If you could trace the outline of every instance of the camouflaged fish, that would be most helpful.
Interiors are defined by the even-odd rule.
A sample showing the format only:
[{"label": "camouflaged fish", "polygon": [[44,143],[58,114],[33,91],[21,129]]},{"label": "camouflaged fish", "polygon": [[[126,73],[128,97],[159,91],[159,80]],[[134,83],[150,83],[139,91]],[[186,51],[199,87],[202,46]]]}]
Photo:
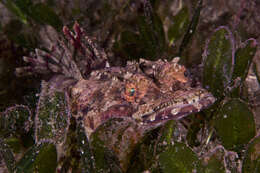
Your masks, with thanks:
[{"label": "camouflaged fish", "polygon": [[43,74],[49,77],[47,82],[51,84],[53,90],[66,91],[70,100],[70,109],[71,113],[78,121],[82,121],[86,132],[88,136],[101,124],[111,118],[118,117],[131,117],[144,126],[155,126],[171,119],[178,120],[194,112],[198,112],[207,107],[215,102],[215,98],[206,90],[202,88],[200,84],[193,86],[191,84],[191,79],[187,78],[184,74],[186,70],[184,66],[178,64],[179,58],[175,58],[171,61],[161,59],[156,61],[150,61],[142,59],[138,62],[127,62],[126,67],[110,67],[105,52],[101,49],[90,39],[79,25],[76,22],[73,28],[73,32],[66,27],[62,28],[67,40],[58,41],[57,45],[53,46],[49,52],[37,49],[35,50],[34,57],[24,57],[24,61],[32,63],[30,67],[17,68],[17,73],[25,72]]}]

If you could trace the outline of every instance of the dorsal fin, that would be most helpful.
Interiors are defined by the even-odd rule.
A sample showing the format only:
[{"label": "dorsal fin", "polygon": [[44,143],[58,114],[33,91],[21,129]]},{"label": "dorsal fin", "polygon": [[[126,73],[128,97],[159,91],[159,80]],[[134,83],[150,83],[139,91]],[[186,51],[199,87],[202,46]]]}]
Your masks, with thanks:
[{"label": "dorsal fin", "polygon": [[68,41],[63,39],[57,40],[57,43],[52,47],[50,51],[44,51],[39,49],[35,49],[35,52],[29,57],[24,57],[24,61],[29,62],[30,66],[23,67],[15,69],[18,76],[29,74],[30,75],[35,74],[48,75],[52,77],[58,75],[62,75],[68,78],[78,80],[82,79],[88,75],[91,71],[100,68],[104,68],[107,61],[107,57],[104,51],[97,46],[90,38],[86,36],[85,32],[76,21],[73,27],[73,32],[69,30],[65,25],[63,28],[63,32]]}]

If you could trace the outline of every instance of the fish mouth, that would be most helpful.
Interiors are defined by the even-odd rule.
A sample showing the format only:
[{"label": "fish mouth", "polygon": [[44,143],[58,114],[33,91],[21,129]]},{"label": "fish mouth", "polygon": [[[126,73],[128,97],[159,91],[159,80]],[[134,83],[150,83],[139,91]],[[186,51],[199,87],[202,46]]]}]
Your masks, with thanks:
[{"label": "fish mouth", "polygon": [[210,93],[205,90],[200,90],[199,92],[195,92],[189,95],[188,94],[184,97],[182,96],[171,99],[169,101],[162,103],[143,114],[141,118],[143,123],[152,124],[156,123],[165,122],[164,121],[173,119],[174,120],[179,120],[193,113],[197,113],[213,104],[216,100],[214,96]]}]

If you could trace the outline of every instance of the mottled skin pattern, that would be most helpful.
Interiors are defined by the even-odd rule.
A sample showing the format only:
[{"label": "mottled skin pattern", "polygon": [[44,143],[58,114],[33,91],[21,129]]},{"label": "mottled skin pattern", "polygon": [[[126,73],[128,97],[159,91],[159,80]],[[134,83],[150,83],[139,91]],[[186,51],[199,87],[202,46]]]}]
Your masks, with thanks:
[{"label": "mottled skin pattern", "polygon": [[33,63],[30,67],[26,67],[17,69],[17,73],[22,73],[25,71],[32,73],[49,74],[50,77],[48,81],[52,84],[54,90],[61,90],[69,92],[71,103],[71,112],[79,121],[83,120],[86,132],[88,136],[101,124],[110,118],[117,117],[131,117],[144,126],[156,126],[170,119],[178,120],[194,112],[198,112],[215,102],[215,98],[198,84],[191,88],[191,80],[184,75],[186,70],[184,66],[178,64],[179,58],[175,58],[169,62],[162,59],[155,61],[150,61],[142,59],[138,62],[128,62],[126,67],[109,67],[106,55],[103,50],[99,49],[86,35],[83,29],[82,30],[76,22],[74,28],[74,33],[70,31],[66,26],[63,31],[69,42],[59,41],[57,45],[53,46],[50,53],[45,52],[37,49],[35,58],[24,57],[25,61]]}]

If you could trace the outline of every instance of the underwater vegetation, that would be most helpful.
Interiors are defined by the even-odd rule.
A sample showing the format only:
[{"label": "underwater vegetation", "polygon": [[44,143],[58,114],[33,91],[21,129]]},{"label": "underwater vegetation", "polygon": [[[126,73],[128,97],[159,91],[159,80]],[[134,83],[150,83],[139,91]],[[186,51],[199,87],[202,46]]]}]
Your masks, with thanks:
[{"label": "underwater vegetation", "polygon": [[[204,33],[200,30],[209,4],[206,0],[201,0],[191,3],[184,1],[177,1],[171,4],[176,9],[173,14],[168,14],[171,8],[167,6],[168,1],[162,2],[155,0],[133,1],[100,3],[88,1],[81,6],[82,1],[68,2],[59,7],[56,1],[41,2],[28,0],[19,1],[13,0],[1,0],[1,4],[11,16],[9,23],[0,25],[0,30],[6,40],[11,40],[21,51],[16,58],[21,59],[24,52],[24,61],[16,66],[16,74],[24,79],[29,78],[35,89],[27,90],[22,99],[12,105],[0,105],[0,172],[101,172],[181,172],[185,173],[190,172],[208,173],[215,172],[233,172],[250,173],[259,171],[260,149],[259,124],[257,124],[259,113],[251,101],[259,97],[248,92],[247,80],[253,72],[259,85],[258,68],[254,60],[259,46],[256,38],[246,32],[239,22],[241,15],[234,21],[235,25],[224,25],[218,21]],[[242,0],[240,6],[242,12],[246,3]],[[0,66],[0,78],[5,75]],[[0,62],[5,62],[0,54]],[[97,10],[87,9],[91,7]]]}]

